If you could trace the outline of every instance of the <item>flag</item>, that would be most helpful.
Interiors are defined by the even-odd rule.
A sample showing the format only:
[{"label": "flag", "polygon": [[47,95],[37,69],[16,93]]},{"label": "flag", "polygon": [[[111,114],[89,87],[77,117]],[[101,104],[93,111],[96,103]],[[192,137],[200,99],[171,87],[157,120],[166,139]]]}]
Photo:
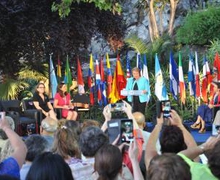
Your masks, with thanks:
[{"label": "flag", "polygon": [[142,66],[141,57],[140,53],[137,53],[137,57],[136,64],[138,68],[140,70],[140,74],[142,77]]},{"label": "flag", "polygon": [[196,73],[194,61],[192,56],[190,53],[189,57],[189,61],[188,74],[188,79],[189,85],[190,95],[195,97],[196,93],[196,89],[195,78],[195,73]]},{"label": "flag", "polygon": [[121,66],[119,54],[117,57],[115,70],[114,75],[113,81],[112,90],[109,97],[112,99],[110,101],[111,103],[115,103],[119,100],[125,98],[124,96],[121,96],[121,90],[125,88],[126,87],[126,83],[127,83]]},{"label": "flag", "polygon": [[131,71],[130,60],[128,56],[128,52],[126,55],[126,77],[127,79],[131,77]]},{"label": "flag", "polygon": [[101,56],[100,64],[100,68],[101,82],[100,84],[101,88],[101,93],[103,105],[106,106],[107,105],[107,101],[106,88],[106,84],[104,72],[103,59]]},{"label": "flag", "polygon": [[206,57],[207,56],[204,56],[203,63],[203,70],[202,83],[201,92],[203,100],[203,101],[207,103],[208,101],[208,91],[210,90],[208,90],[212,81],[212,77],[210,71],[209,65],[207,60]]},{"label": "flag", "polygon": [[168,100],[168,97],[166,88],[163,78],[162,72],[160,67],[159,60],[157,54],[155,56],[155,77],[156,81],[155,86],[155,94],[157,97],[159,101],[166,100]]},{"label": "flag", "polygon": [[57,87],[58,85],[56,76],[55,71],[52,60],[52,55],[50,55],[50,83],[52,94],[53,99],[57,91]]},{"label": "flag", "polygon": [[185,104],[186,95],[185,86],[184,78],[183,74],[182,61],[181,54],[179,51],[179,80],[180,94],[180,98],[182,103]]},{"label": "flag", "polygon": [[77,58],[77,77],[78,91],[79,94],[84,94],[85,93],[84,84],[82,71],[80,63],[79,58]]},{"label": "flag", "polygon": [[173,55],[171,51],[170,54],[170,61],[169,65],[170,81],[170,91],[172,94],[175,100],[176,99],[177,101],[177,97],[179,88],[179,80],[178,71],[178,67],[173,57]]},{"label": "flag", "polygon": [[61,65],[59,55],[58,57],[58,61],[57,70],[57,74],[58,82],[60,83],[62,75],[61,74]]},{"label": "flag", "polygon": [[196,77],[196,97],[199,98],[200,98],[201,94],[200,83],[199,71],[198,60],[197,52],[195,52],[195,63]]},{"label": "flag", "polygon": [[110,93],[112,89],[112,74],[111,70],[109,56],[107,52],[106,56],[107,70],[107,89],[108,99],[110,94]]},{"label": "flag", "polygon": [[70,88],[72,85],[72,77],[69,64],[68,55],[67,56],[66,63],[65,72],[65,76],[64,81],[67,86],[67,92],[70,92]]},{"label": "flag", "polygon": [[93,78],[94,74],[93,57],[91,53],[90,55],[90,60],[88,74],[88,86],[90,90],[90,104],[93,105],[94,105],[94,90],[95,90],[94,86],[94,82]]},{"label": "flag", "polygon": [[[149,82],[149,77],[148,72],[147,61],[146,54],[144,54],[144,59],[143,68],[143,72],[142,76],[146,78],[148,81]],[[149,90],[148,92],[150,96],[151,93],[150,90],[150,87],[148,88]],[[149,84],[151,83],[147,83]]]},{"label": "flag", "polygon": [[213,66],[214,67],[216,68],[218,72],[217,78],[218,82],[220,79],[220,61],[218,52],[216,52],[216,53]]},{"label": "flag", "polygon": [[101,77],[99,67],[99,63],[97,59],[96,58],[95,72],[96,70],[95,75],[95,80],[96,84],[97,96],[98,104],[101,105],[102,105],[102,100],[101,85]]}]

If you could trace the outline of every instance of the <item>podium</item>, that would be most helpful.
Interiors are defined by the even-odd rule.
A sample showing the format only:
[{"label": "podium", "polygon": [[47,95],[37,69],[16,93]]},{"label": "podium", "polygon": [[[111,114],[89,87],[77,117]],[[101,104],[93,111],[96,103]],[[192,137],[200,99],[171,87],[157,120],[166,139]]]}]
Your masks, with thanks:
[{"label": "podium", "polygon": [[122,96],[139,96],[144,94],[143,91],[144,90],[130,90],[122,89],[124,90],[120,90],[122,91],[120,92]]}]

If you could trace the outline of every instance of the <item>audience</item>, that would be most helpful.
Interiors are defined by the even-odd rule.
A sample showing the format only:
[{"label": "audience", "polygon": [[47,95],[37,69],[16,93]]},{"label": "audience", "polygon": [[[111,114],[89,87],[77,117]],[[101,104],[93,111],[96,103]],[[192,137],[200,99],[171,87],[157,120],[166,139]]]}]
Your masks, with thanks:
[{"label": "audience", "polygon": [[25,159],[25,163],[22,167],[20,171],[20,178],[21,180],[25,180],[28,172],[32,164],[32,163],[37,156],[47,151],[49,151],[50,147],[49,144],[46,139],[45,140],[42,136],[35,134],[30,136],[25,140],[25,142],[27,149],[27,154]]},{"label": "audience", "polygon": [[42,83],[38,83],[37,87],[36,85],[36,90],[33,96],[33,103],[36,109],[41,110],[43,114],[44,119],[46,117],[50,117],[56,120],[57,120],[56,115],[54,111],[53,107],[50,102],[49,99],[49,98],[45,93],[45,85]]},{"label": "audience", "polygon": [[20,174],[19,172],[25,160],[27,149],[24,143],[20,137],[11,129],[6,119],[4,117],[0,122],[0,129],[2,129],[4,131],[8,138],[14,151],[11,155],[11,156],[6,159],[0,163],[0,175],[8,175],[16,178],[20,178]]},{"label": "audience", "polygon": [[73,132],[74,136],[77,141],[79,141],[79,136],[80,136],[82,129],[81,131],[80,123],[77,121],[66,121],[64,125]]},{"label": "audience", "polygon": [[159,137],[160,131],[161,133],[162,128],[164,128],[161,134],[160,142],[161,146],[161,152],[164,153],[178,153],[178,152],[190,147],[194,147],[197,146],[195,141],[192,136],[186,129],[182,123],[182,121],[178,114],[173,110],[172,109],[170,113],[171,117],[170,118],[171,126],[167,126],[167,125],[163,127],[164,119],[162,113],[160,118],[157,118],[157,123],[152,132],[149,138],[146,148],[145,155],[145,159],[146,169],[148,169],[149,164],[151,160],[154,156],[158,155],[156,147],[156,143]]},{"label": "audience", "polygon": [[116,179],[122,169],[122,165],[123,161],[122,154],[118,147],[115,146],[110,144],[109,144],[102,146],[95,155],[95,160],[94,169],[98,174],[98,179],[103,180]]},{"label": "audience", "polygon": [[55,120],[49,117],[46,117],[46,118],[42,120],[40,128],[40,132],[41,136],[45,138],[48,142],[49,143],[49,147],[52,148],[53,143],[54,139],[54,133],[56,132],[58,125],[58,124],[57,120]]},{"label": "audience", "polygon": [[53,153],[57,153],[58,154],[69,164],[76,159],[78,160],[81,156],[77,140],[76,139],[74,136],[74,134],[70,129],[65,126],[62,126],[61,128],[56,131],[54,138],[54,142],[52,150]]},{"label": "audience", "polygon": [[61,108],[62,110],[62,118],[66,118],[68,120],[76,120],[78,115],[77,112],[74,107],[71,101],[71,97],[69,93],[67,91],[67,85],[66,87],[65,83],[62,83],[58,85],[57,92],[55,95],[54,100],[54,105],[53,103],[54,108]]},{"label": "audience", "polygon": [[187,163],[178,156],[179,155],[173,154],[164,154],[162,155],[158,155],[153,158],[150,163],[148,171],[148,180],[190,180],[191,178],[190,168]]},{"label": "audience", "polygon": [[[207,141],[199,146],[193,147],[191,147],[177,154],[182,158],[183,158],[186,163],[190,166],[190,170],[192,175],[192,180],[215,180],[220,179],[220,175],[219,171],[220,167],[220,155],[219,157],[220,151],[220,136],[211,136]],[[210,156],[208,158],[208,165],[195,162],[194,162],[190,159],[193,159],[199,155],[202,154],[208,151],[210,152]]]},{"label": "audience", "polygon": [[87,120],[86,120],[83,122],[81,126],[82,130],[82,131],[88,127],[93,126],[100,127],[100,123],[98,121],[89,119]]},{"label": "audience", "polygon": [[69,166],[68,165],[60,155],[51,153],[52,152],[45,152],[35,158],[33,162],[27,175],[26,180],[73,180],[72,174]]}]

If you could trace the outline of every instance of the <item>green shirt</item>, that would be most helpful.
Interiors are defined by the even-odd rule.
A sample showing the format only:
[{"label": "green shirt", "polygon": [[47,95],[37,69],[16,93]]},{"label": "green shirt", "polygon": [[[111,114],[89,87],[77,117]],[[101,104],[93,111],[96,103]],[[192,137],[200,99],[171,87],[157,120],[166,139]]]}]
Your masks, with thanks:
[{"label": "green shirt", "polygon": [[177,154],[190,166],[191,176],[192,174],[192,180],[218,180],[212,173],[208,166],[206,164],[202,164],[197,162],[194,162],[186,156],[180,153]]}]

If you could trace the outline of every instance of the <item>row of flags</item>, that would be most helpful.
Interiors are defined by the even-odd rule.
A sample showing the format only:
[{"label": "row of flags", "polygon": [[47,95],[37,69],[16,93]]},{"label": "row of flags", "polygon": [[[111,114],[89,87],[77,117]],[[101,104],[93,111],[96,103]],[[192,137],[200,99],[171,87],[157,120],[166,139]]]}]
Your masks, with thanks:
[{"label": "row of flags", "polygon": [[[217,76],[214,80],[209,66],[209,64],[205,56],[204,55],[203,62],[202,76],[199,75],[198,56],[196,51],[194,58],[191,53],[189,56],[188,77],[189,90],[189,94],[200,100],[200,97],[203,101],[203,102],[207,103],[209,99],[209,97],[211,98],[213,94],[211,83],[213,80],[218,81],[220,80],[220,75],[219,77],[220,69],[220,62],[218,53],[216,53],[214,62],[213,67],[214,68],[217,74]],[[179,57],[178,68],[176,63],[173,58],[172,52],[171,51],[170,56],[169,72],[170,74],[170,91],[174,98],[175,99],[177,99],[178,95],[179,94],[181,102],[185,105],[186,95],[186,84],[184,81],[183,71],[182,64],[182,59],[180,51],[179,53]]]},{"label": "row of flags", "polygon": [[[95,99],[97,99],[97,103],[101,106],[110,103],[114,103],[121,99],[126,98],[120,95],[121,90],[126,87],[127,79],[131,77],[131,68],[130,61],[128,55],[126,55],[126,76],[125,78],[120,59],[120,55],[117,56],[116,64],[114,72],[114,76],[112,75],[110,62],[108,53],[104,58],[106,59],[107,74],[105,79],[103,60],[102,56],[99,61],[97,57],[95,57],[95,62],[91,53],[90,56],[88,75],[88,86],[90,93],[90,104],[93,105],[95,104]],[[182,64],[182,59],[181,52],[179,52],[178,66],[174,59],[172,52],[170,54],[169,67],[170,89],[169,87],[170,92],[177,101],[178,97],[182,103],[185,104],[186,98],[186,89],[189,88],[190,95],[198,99],[202,98],[204,102],[208,102],[209,96],[211,96],[211,87],[212,77],[208,61],[204,56],[203,65],[202,76],[199,75],[198,56],[196,51],[194,57],[191,53],[189,56],[188,77],[188,88],[187,86],[184,80],[184,76]],[[155,56],[155,94],[159,100],[169,100],[168,95],[158,57],[157,53]],[[136,62],[136,66],[139,67],[142,76],[146,78],[149,82],[148,68],[147,63],[147,58],[145,53],[142,57],[138,52]],[[79,58],[77,58],[77,74],[78,92],[81,94],[85,93],[82,71]],[[57,82],[55,72],[52,60],[52,56],[50,56],[50,80],[52,92],[53,98],[56,92]],[[72,75],[69,64],[68,56],[67,55],[64,80],[67,85],[67,89],[69,93],[72,83]],[[216,53],[214,62],[213,67],[219,72],[220,72],[220,61],[218,53]],[[57,72],[57,77],[60,81],[61,77],[61,71],[60,60],[58,57]],[[220,80],[220,74],[218,72],[217,80]],[[94,67],[94,61],[95,63],[95,70]]]}]

